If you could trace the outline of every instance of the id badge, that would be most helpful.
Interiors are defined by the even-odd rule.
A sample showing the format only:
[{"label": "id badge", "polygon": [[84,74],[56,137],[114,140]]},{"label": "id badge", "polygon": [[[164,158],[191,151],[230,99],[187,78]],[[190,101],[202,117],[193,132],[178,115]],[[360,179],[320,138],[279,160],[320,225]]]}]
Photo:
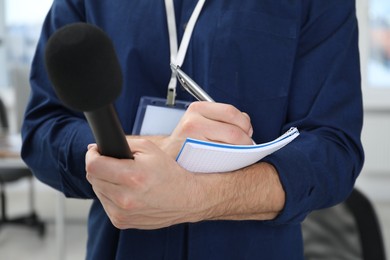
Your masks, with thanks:
[{"label": "id badge", "polygon": [[153,97],[142,97],[138,108],[136,117],[132,133],[134,135],[170,135],[175,128],[191,102],[176,100],[174,107],[166,106],[166,99]]}]

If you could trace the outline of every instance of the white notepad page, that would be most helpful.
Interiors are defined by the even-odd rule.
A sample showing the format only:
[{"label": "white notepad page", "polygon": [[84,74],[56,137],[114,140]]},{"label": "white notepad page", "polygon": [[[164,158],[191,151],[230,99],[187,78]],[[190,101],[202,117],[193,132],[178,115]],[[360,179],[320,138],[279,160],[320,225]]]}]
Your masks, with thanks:
[{"label": "white notepad page", "polygon": [[271,142],[254,145],[231,145],[204,141],[188,138],[186,140],[182,147],[176,160],[182,167],[192,172],[205,173],[224,172],[233,171],[250,165],[260,160],[266,156],[276,151],[289,143],[299,135],[299,132],[297,128],[293,127],[287,131],[287,132]]}]

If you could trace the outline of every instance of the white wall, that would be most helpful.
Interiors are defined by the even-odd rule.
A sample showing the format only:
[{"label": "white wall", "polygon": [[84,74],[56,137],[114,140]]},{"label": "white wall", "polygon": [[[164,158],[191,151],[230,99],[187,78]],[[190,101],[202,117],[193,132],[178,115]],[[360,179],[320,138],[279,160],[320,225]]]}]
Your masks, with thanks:
[{"label": "white wall", "polygon": [[390,202],[390,111],[386,110],[370,110],[368,108],[365,112],[365,117],[362,137],[366,158],[364,167],[360,177],[358,178],[357,185],[359,187],[363,190],[372,198],[376,200]]}]

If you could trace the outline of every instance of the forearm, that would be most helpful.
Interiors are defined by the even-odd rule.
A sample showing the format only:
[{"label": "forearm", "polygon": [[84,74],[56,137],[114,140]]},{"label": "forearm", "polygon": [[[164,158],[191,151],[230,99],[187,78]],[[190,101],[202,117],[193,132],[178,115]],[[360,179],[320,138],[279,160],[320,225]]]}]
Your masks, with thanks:
[{"label": "forearm", "polygon": [[[285,199],[285,194],[279,179],[277,171],[271,164],[265,163],[258,163],[231,173],[199,174],[194,174],[192,184],[196,189],[191,189],[194,194],[189,194],[196,200],[194,204],[198,210],[196,214],[192,216],[190,221],[213,220],[267,220],[275,218],[283,208]],[[160,136],[128,136],[127,139],[140,138],[147,139],[153,142],[172,157],[173,159],[177,156],[178,146],[175,142],[171,142],[168,137]]]},{"label": "forearm", "polygon": [[278,174],[274,167],[267,163],[258,163],[240,170],[229,173],[205,174],[195,174],[195,183],[198,192],[203,194],[195,194],[195,197],[202,198],[199,202],[199,213],[197,221],[202,220],[267,220],[275,218],[283,208],[285,200],[285,194],[282,186],[279,180]]},{"label": "forearm", "polygon": [[[197,208],[189,221],[194,222],[205,220],[266,220],[275,218],[283,208],[285,199],[285,194],[276,170],[271,164],[265,163],[258,163],[231,173],[199,174],[201,173],[192,174],[191,183],[192,188],[189,196],[196,200],[192,205]],[[168,147],[169,143],[166,137],[160,136],[142,136],[142,138],[147,139],[153,142],[170,155]],[[141,138],[138,136],[128,136],[128,139]],[[170,158],[175,158],[177,154],[172,153]]]}]

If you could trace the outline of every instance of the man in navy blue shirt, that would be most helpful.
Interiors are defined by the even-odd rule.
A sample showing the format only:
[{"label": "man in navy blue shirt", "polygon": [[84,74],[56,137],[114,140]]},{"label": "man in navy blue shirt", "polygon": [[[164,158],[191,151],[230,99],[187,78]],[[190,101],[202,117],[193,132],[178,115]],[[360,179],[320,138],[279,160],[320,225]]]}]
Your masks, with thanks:
[{"label": "man in navy blue shirt", "polygon": [[[23,127],[23,158],[39,179],[70,197],[94,199],[89,219],[88,259],[303,259],[303,249],[300,223],[310,211],[338,204],[350,193],[363,164],[363,152],[360,140],[362,117],[357,23],[354,0],[304,1],[300,0],[286,1],[262,0],[232,1],[220,0],[206,1],[197,19],[182,67],[217,103],[193,102],[172,134],[168,136],[130,136],[140,98],[144,96],[165,97],[171,76],[172,43],[168,27],[169,17],[173,16],[178,42],[182,38],[198,0],[173,0],[174,11],[170,13],[163,1],[139,0],[55,0],[45,21],[31,71],[31,98],[26,111]],[[115,104],[135,160],[120,160],[100,155],[84,116],[63,106],[53,91],[44,66],[43,55],[47,40],[58,28],[74,22],[86,22],[98,26],[108,34],[114,43],[124,75],[123,91]],[[288,145],[257,163],[237,171],[220,174],[194,174],[183,169],[175,161],[175,156],[186,137],[236,144],[262,143],[274,139],[294,125],[300,130],[300,136]],[[177,88],[177,99],[192,101],[186,92]]]}]

